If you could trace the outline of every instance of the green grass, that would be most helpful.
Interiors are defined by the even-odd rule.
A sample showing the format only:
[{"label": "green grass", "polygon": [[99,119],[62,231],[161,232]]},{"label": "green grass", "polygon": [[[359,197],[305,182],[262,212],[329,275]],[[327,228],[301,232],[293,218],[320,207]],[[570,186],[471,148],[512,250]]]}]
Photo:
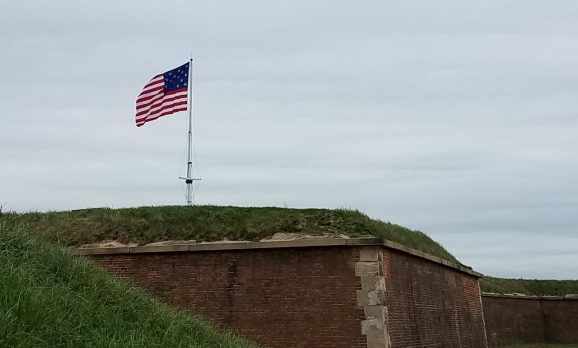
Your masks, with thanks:
[{"label": "green grass", "polygon": [[58,212],[13,214],[5,213],[6,217],[18,224],[23,224],[42,237],[66,246],[77,246],[108,240],[116,240],[125,244],[131,242],[141,245],[147,243],[168,240],[182,240],[213,241],[226,239],[256,241],[269,237],[278,232],[317,235],[336,235],[343,234],[351,236],[371,235],[391,240],[450,261],[458,262],[450,253],[424,233],[393,224],[372,219],[357,211],[347,210],[266,208],[206,206],[162,206],[119,209],[100,208]]},{"label": "green grass", "polygon": [[528,295],[542,296],[547,295],[555,295],[578,294],[578,280],[547,280],[525,279],[512,279],[488,277],[480,278],[480,287],[483,292],[501,293],[503,294],[520,293]]},{"label": "green grass", "polygon": [[203,321],[160,303],[142,291],[114,279],[83,258],[75,257],[68,251],[31,236],[0,216],[0,347],[20,347],[24,348],[45,347],[254,347],[248,343],[216,330]]},{"label": "green grass", "polygon": [[[61,245],[73,247],[109,240],[114,240],[124,243],[135,243],[140,245],[167,240],[194,240],[198,241],[237,240],[257,241],[269,237],[278,232],[317,235],[338,235],[342,234],[353,237],[365,235],[370,235],[391,240],[415,249],[420,250],[450,261],[459,262],[446,249],[422,232],[412,230],[395,224],[372,219],[358,211],[341,209],[336,210],[320,209],[293,209],[269,207],[258,208],[252,207],[192,206],[159,206],[118,209],[100,208],[58,212],[4,213],[4,218],[19,226],[24,226],[38,236]],[[482,291],[500,293],[522,293],[530,295],[561,295],[578,292],[578,280],[531,280],[484,277],[480,283]]]}]

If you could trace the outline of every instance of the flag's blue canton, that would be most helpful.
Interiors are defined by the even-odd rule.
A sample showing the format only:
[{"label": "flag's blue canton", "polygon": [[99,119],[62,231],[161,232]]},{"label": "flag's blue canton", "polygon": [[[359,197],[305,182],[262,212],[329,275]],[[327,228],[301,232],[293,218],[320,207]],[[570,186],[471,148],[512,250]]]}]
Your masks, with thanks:
[{"label": "flag's blue canton", "polygon": [[163,74],[164,80],[164,92],[166,93],[174,90],[188,87],[188,81],[189,63],[185,64],[172,70],[168,71]]}]

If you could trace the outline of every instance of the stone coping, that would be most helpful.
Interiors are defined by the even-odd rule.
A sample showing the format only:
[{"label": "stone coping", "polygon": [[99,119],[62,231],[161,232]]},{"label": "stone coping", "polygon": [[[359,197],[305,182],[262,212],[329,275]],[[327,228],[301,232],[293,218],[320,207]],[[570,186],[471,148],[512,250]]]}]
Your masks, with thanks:
[{"label": "stone coping", "polygon": [[462,265],[454,263],[415,249],[410,248],[399,243],[375,237],[357,237],[355,238],[325,238],[282,240],[263,241],[259,242],[243,241],[230,241],[208,242],[189,244],[179,244],[148,246],[126,247],[107,247],[85,248],[78,248],[74,250],[77,255],[101,255],[124,254],[161,253],[166,252],[191,252],[214,251],[266,249],[285,248],[318,247],[347,246],[381,246],[417,257],[479,278],[484,275]]},{"label": "stone coping", "polygon": [[578,301],[578,294],[573,294],[561,296],[554,296],[556,295],[548,296],[538,296],[534,295],[516,294],[508,294],[492,293],[482,292],[482,297],[503,298],[511,299],[534,300],[563,300]]}]

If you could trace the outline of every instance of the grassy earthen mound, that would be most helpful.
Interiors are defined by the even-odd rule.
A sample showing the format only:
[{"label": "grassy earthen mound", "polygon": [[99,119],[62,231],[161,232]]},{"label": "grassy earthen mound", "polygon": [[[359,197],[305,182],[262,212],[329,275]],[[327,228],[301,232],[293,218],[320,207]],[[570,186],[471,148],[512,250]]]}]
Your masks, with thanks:
[{"label": "grassy earthen mound", "polygon": [[100,208],[58,212],[13,214],[4,214],[17,224],[25,225],[36,234],[61,245],[79,247],[83,245],[104,242],[112,243],[116,242],[128,245],[142,245],[170,240],[205,242],[224,240],[238,240],[257,241],[270,238],[280,233],[284,234],[332,237],[353,237],[369,235],[391,240],[453,262],[458,262],[446,249],[422,232],[413,230],[394,224],[373,219],[357,211],[350,210],[304,209],[237,207],[207,206],[162,206],[119,209]]},{"label": "grassy earthen mound", "polygon": [[213,328],[202,320],[162,304],[142,291],[112,278],[86,259],[73,256],[68,249],[51,245],[45,240],[39,239],[29,231],[0,216],[0,347],[207,347],[254,347],[252,345]]}]

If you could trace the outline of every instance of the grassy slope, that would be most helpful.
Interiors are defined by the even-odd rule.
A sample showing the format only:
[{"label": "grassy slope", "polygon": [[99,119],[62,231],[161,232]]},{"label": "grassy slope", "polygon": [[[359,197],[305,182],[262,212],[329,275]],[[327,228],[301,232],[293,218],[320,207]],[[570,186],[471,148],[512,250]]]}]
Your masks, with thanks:
[{"label": "grassy slope", "polygon": [[103,208],[61,212],[14,214],[5,214],[15,221],[28,225],[32,230],[48,239],[67,246],[76,246],[107,240],[115,240],[125,243],[134,242],[140,245],[156,241],[171,240],[184,240],[211,241],[227,239],[232,240],[249,240],[256,241],[270,236],[278,232],[318,235],[327,234],[345,234],[351,236],[372,235],[388,239],[451,261],[457,261],[449,252],[422,232],[411,230],[401,226],[371,219],[358,211],[343,210],[267,208],[253,208],[206,206],[163,206],[120,209],[111,209]]},{"label": "grassy slope", "polygon": [[250,347],[250,345],[217,331],[202,321],[164,305],[148,296],[143,292],[113,279],[86,260],[73,256],[67,251],[31,237],[20,231],[0,217],[0,347],[215,347]]},{"label": "grassy slope", "polygon": [[535,295],[539,296],[544,295],[555,295],[578,294],[578,280],[542,280],[510,279],[489,277],[485,277],[480,280],[480,286],[483,292],[504,293],[520,293],[530,295]]}]

